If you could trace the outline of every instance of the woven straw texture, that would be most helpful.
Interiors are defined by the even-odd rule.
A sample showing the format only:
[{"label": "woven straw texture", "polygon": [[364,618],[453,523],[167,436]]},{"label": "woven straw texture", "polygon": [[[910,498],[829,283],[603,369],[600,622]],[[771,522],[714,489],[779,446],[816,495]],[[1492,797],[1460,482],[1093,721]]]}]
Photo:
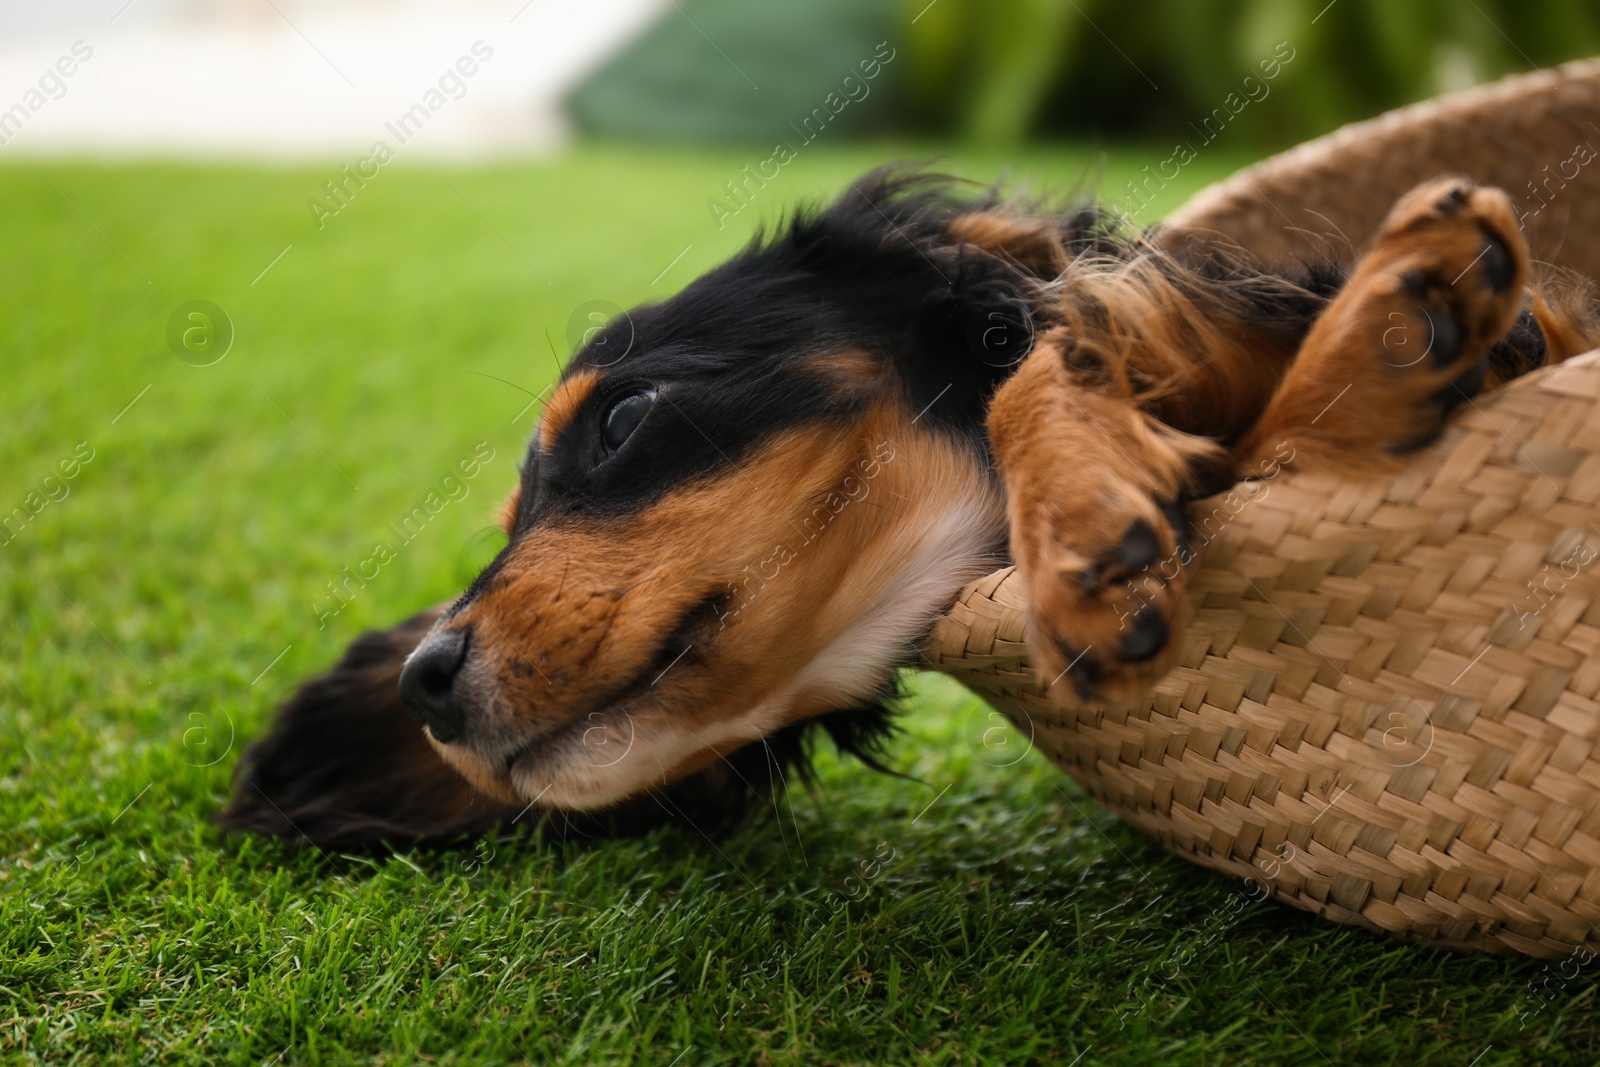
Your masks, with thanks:
[{"label": "woven straw texture", "polygon": [[1009,567],[973,584],[934,629],[928,658],[1001,709],[1033,744],[1121,818],[1200,864],[1266,884],[1278,899],[1332,918],[1445,945],[1560,955],[1583,943],[1600,951],[1600,658],[1600,352],[1518,381],[1459,421],[1443,440],[1393,482],[1357,485],[1297,473],[1195,506],[1196,516],[1216,532],[1190,579],[1197,619],[1182,637],[1181,664],[1134,710],[1074,705],[1049,696],[1027,663],[1023,584]]},{"label": "woven straw texture", "polygon": [[[1582,945],[1600,952],[1600,562],[1600,351],[1530,376],[1474,406],[1397,478],[1356,484],[1296,471],[1196,505],[1193,514],[1207,545],[1190,578],[1197,619],[1181,637],[1180,665],[1135,709],[1076,705],[1068,685],[1045,691],[1027,662],[1025,589],[1009,567],[969,586],[931,635],[928,659],[1000,708],[1032,743],[1118,816],[1199,864],[1265,885],[1281,901],[1343,921],[1442,946],[1558,956]],[[1330,244],[1296,227],[1363,240],[1400,192],[1441,172],[1464,172],[1513,192],[1587,142],[1600,146],[1600,62],[1580,63],[1416,106],[1314,141],[1206,190],[1177,215],[1170,237],[1224,235],[1268,256],[1328,253]],[[1600,277],[1600,159],[1527,221],[1536,256]]]},{"label": "woven straw texture", "polygon": [[1535,256],[1594,279],[1600,274],[1600,183],[1600,62],[1585,60],[1548,71],[1537,71],[1400,109],[1300,145],[1202,191],[1169,218],[1169,239],[1226,237],[1270,262],[1319,257],[1348,261],[1400,194],[1422,181],[1447,173],[1462,174],[1506,190],[1516,205]]}]

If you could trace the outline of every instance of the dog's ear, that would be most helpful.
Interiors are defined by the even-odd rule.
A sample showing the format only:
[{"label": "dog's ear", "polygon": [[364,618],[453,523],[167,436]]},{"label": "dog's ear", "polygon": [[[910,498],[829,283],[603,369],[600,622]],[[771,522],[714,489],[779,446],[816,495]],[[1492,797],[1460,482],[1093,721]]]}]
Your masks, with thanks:
[{"label": "dog's ear", "polygon": [[[381,843],[440,843],[476,836],[504,824],[545,825],[558,836],[603,837],[635,835],[669,823],[687,824],[706,832],[730,828],[760,800],[783,787],[789,770],[806,765],[804,736],[813,724],[791,726],[766,742],[743,747],[693,775],[598,813],[547,813],[507,805],[480,793],[436,754],[399,694],[398,679],[406,658],[430,630],[442,608],[418,614],[390,630],[370,632],[358,638],[332,670],[305,683],[279,711],[270,734],[248,747],[237,770],[235,796],[220,820],[225,829],[255,831],[326,849],[361,849]],[[868,752],[888,729],[886,714],[852,716],[848,724],[822,723],[840,746]]]},{"label": "dog's ear", "polygon": [[482,833],[519,812],[476,791],[435,753],[399,695],[398,678],[407,656],[429,631],[441,609],[418,614],[390,630],[366,633],[355,641],[332,671],[306,682],[279,711],[271,733],[248,747],[238,768],[235,798],[220,819],[225,828],[251,830],[331,848],[358,847],[382,840],[427,840]]},{"label": "dog's ear", "polygon": [[934,249],[931,257],[942,265],[941,278],[924,290],[911,321],[912,333],[898,361],[900,375],[910,388],[913,406],[933,423],[981,438],[984,411],[993,392],[1013,373],[1030,351],[1039,326],[1037,310],[1042,301],[1038,279],[1010,259],[968,243]]},{"label": "dog's ear", "polygon": [[1056,222],[1046,218],[1034,222],[998,205],[995,194],[943,176],[884,168],[854,180],[824,212],[798,214],[771,249],[796,263],[796,277],[811,280],[819,304],[826,305],[854,348],[887,355],[919,421],[981,438],[983,413],[993,391],[1015,369],[1032,345],[1037,306],[1046,302],[1045,284],[1065,255]]}]

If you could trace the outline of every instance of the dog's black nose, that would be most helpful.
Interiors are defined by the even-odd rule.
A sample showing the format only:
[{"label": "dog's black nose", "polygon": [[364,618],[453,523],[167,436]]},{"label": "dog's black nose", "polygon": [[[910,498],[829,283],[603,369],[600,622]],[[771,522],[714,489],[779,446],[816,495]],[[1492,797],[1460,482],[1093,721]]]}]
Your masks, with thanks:
[{"label": "dog's black nose", "polygon": [[440,632],[428,638],[409,657],[400,676],[399,687],[402,698],[415,716],[428,727],[434,739],[442,743],[450,743],[462,734],[464,722],[463,708],[455,692],[455,680],[466,658],[467,630]]}]

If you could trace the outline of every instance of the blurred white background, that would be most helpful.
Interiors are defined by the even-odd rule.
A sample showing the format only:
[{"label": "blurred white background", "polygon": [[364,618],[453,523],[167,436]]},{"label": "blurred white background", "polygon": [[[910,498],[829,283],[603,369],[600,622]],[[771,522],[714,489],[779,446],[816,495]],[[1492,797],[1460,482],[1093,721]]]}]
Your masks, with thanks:
[{"label": "blurred white background", "polygon": [[[379,138],[406,155],[486,157],[547,152],[567,137],[560,95],[657,16],[669,0],[24,0],[0,1],[0,160],[7,155],[136,156],[270,160],[330,159],[348,161],[367,154]],[[386,126],[419,102],[478,40],[493,53],[458,90],[442,94],[449,121],[427,122],[402,148]],[[72,75],[51,75],[64,56]]]}]

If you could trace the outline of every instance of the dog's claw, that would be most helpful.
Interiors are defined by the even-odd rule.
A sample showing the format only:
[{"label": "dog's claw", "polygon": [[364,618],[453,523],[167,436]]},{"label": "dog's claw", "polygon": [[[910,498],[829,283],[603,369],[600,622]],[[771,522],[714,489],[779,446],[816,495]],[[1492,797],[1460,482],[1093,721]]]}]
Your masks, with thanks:
[{"label": "dog's claw", "polygon": [[1043,680],[1052,683],[1069,677],[1078,700],[1132,701],[1164,671],[1175,618],[1185,609],[1178,546],[1186,534],[1187,521],[1182,504],[1174,498],[1161,503],[1149,500],[1149,514],[1132,516],[1106,548],[1085,558],[1078,549],[1079,566],[1050,571],[1047,579],[1034,578],[1030,595],[1035,623],[1050,637],[1039,659]]}]

